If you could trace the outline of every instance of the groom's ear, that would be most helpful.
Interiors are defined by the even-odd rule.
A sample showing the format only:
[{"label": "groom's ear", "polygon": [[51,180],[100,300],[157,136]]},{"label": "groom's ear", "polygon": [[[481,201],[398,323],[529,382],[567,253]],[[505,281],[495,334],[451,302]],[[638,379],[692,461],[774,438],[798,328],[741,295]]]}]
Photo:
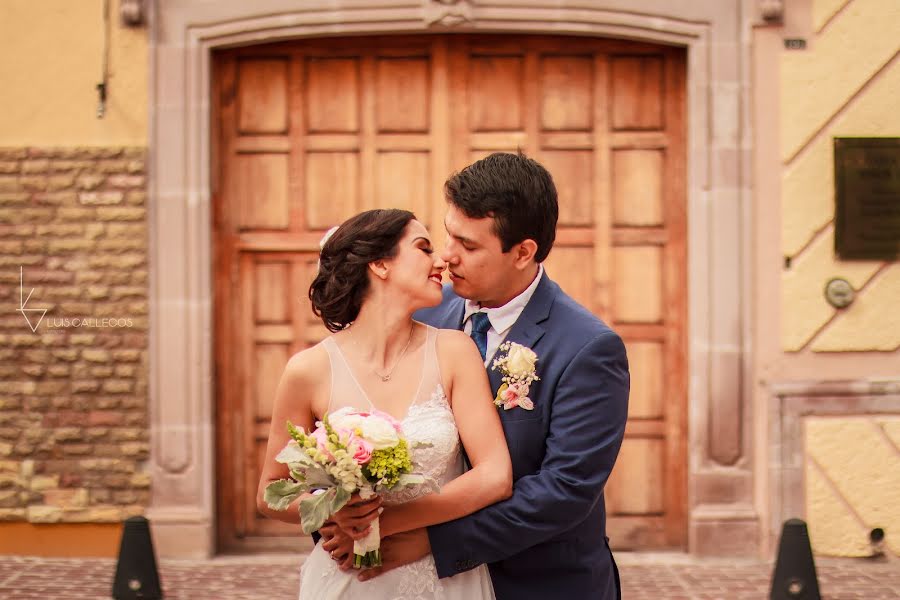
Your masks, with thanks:
[{"label": "groom's ear", "polygon": [[378,278],[383,280],[387,278],[388,268],[383,258],[375,261],[368,263],[368,267],[373,274]]},{"label": "groom's ear", "polygon": [[531,239],[526,239],[512,248],[512,250],[515,254],[514,266],[519,269],[524,269],[533,261],[538,248],[537,243]]}]

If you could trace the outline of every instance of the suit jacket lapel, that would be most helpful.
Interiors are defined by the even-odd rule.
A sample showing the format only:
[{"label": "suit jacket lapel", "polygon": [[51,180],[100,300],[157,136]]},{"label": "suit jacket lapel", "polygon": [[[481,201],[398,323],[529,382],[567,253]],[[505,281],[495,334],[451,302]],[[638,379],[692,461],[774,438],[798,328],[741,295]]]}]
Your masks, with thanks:
[{"label": "suit jacket lapel", "polygon": [[[545,330],[541,323],[547,319],[558,289],[557,285],[551,281],[545,272],[534,293],[522,313],[516,321],[504,341],[517,343],[525,347],[532,349],[544,334]],[[503,375],[500,371],[492,369],[493,359],[498,355],[495,354],[488,366],[488,373],[492,391],[495,396],[501,384]]]}]

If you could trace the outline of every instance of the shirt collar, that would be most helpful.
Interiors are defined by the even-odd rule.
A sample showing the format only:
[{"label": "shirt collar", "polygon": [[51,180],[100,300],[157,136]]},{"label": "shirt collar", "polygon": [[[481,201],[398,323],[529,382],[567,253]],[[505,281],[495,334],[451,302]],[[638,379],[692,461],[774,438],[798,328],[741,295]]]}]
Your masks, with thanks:
[{"label": "shirt collar", "polygon": [[464,324],[472,314],[480,311],[486,313],[495,332],[502,334],[512,327],[521,314],[533,295],[539,283],[544,272],[543,264],[539,264],[539,269],[532,283],[521,293],[504,305],[496,308],[483,308],[475,301],[467,299],[465,303]]}]

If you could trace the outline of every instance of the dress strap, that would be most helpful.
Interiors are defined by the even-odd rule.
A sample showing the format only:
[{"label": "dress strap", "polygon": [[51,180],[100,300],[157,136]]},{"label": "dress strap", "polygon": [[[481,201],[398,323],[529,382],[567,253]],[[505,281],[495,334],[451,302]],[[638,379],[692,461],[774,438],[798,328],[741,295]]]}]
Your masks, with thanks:
[{"label": "dress strap", "polygon": [[327,412],[329,413],[348,406],[362,410],[369,410],[371,406],[370,400],[363,392],[356,380],[345,358],[333,336],[328,336],[321,342],[328,355],[331,368],[331,383]]},{"label": "dress strap", "polygon": [[429,325],[426,325],[425,355],[423,362],[423,371],[418,393],[415,402],[422,402],[426,401],[442,381],[437,352],[437,341],[439,330]]}]

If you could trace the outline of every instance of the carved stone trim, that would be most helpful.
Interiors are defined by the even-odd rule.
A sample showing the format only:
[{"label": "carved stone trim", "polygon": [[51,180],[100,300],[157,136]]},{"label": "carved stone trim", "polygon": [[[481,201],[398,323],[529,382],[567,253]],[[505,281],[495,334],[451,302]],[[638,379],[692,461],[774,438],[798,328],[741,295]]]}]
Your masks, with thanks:
[{"label": "carved stone trim", "polygon": [[[740,476],[751,476],[748,398],[748,308],[744,298],[751,265],[747,248],[750,224],[741,217],[750,194],[748,159],[753,133],[748,116],[750,20],[758,17],[753,0],[662,3],[657,0],[609,0],[600,7],[578,0],[441,0],[384,0],[367,3],[360,0],[275,0],[243,1],[159,0],[148,3],[151,18],[150,151],[151,390],[152,476],[151,510],[159,526],[168,527],[161,556],[211,554],[214,549],[214,447],[210,214],[210,56],[213,49],[238,44],[264,43],[307,36],[421,33],[449,27],[453,30],[614,37],[687,47],[687,130],[689,230],[688,234],[689,332],[689,477],[725,470]],[[188,553],[178,547],[179,527],[202,539]],[[747,513],[722,504],[724,513],[747,523]],[[742,435],[725,444],[716,432],[738,430]],[[691,493],[691,503],[710,502]],[[711,423],[714,402],[716,421]]]},{"label": "carved stone trim", "polygon": [[468,0],[429,0],[424,7],[425,27],[456,28],[466,25],[472,24],[472,7]]}]

